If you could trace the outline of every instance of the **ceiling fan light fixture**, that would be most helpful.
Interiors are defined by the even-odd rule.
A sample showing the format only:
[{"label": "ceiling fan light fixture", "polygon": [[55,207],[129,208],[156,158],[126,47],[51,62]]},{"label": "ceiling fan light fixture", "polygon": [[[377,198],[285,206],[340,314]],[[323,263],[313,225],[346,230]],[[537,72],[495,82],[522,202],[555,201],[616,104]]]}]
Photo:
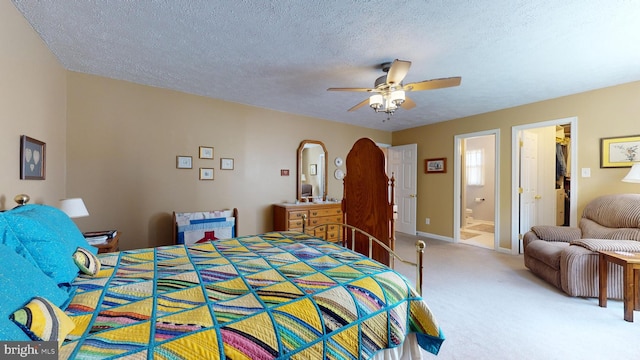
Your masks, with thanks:
[{"label": "ceiling fan light fixture", "polygon": [[405,91],[403,90],[397,90],[392,92],[391,92],[389,96],[391,101],[394,105],[399,106],[405,101]]},{"label": "ceiling fan light fixture", "polygon": [[383,96],[379,94],[375,94],[377,95],[372,95],[369,99],[369,106],[375,110],[377,111],[382,107],[383,103]]}]

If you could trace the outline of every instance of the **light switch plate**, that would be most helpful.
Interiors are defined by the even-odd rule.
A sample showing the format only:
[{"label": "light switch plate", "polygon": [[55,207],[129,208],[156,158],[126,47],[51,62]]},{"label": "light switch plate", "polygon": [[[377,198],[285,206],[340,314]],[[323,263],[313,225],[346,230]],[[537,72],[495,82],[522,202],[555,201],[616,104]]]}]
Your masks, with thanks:
[{"label": "light switch plate", "polygon": [[591,176],[590,169],[591,168],[582,168],[581,170],[581,174],[583,178],[589,178]]}]

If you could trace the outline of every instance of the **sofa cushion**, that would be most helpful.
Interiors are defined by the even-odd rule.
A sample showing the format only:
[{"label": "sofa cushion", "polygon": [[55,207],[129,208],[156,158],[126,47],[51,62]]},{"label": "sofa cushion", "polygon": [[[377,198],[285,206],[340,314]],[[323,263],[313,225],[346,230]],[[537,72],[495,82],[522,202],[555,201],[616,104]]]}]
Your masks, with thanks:
[{"label": "sofa cushion", "polygon": [[560,269],[560,254],[565,248],[569,246],[569,243],[563,242],[549,242],[541,240],[534,241],[529,244],[526,249],[526,256],[537,259],[552,268],[558,270]]},{"label": "sofa cushion", "polygon": [[640,240],[640,229],[636,228],[613,228],[604,226],[595,222],[595,221],[585,218],[580,220],[580,227],[582,230],[582,238],[608,239],[629,240]]},{"label": "sofa cushion", "polygon": [[581,239],[581,229],[574,227],[565,227],[545,225],[541,225],[537,226],[533,226],[531,229],[537,236],[537,237],[543,240],[550,241],[568,242],[577,239]]},{"label": "sofa cushion", "polygon": [[617,251],[636,252],[640,252],[640,241],[630,240],[616,240],[594,239],[579,239],[571,242],[571,245],[581,246],[589,250],[594,252],[601,251]]},{"label": "sofa cushion", "polygon": [[[589,202],[584,208],[581,221],[587,219],[607,228],[640,228],[640,194],[614,194],[601,196]],[[583,234],[583,238],[600,238],[600,236],[594,236],[587,234]]]}]

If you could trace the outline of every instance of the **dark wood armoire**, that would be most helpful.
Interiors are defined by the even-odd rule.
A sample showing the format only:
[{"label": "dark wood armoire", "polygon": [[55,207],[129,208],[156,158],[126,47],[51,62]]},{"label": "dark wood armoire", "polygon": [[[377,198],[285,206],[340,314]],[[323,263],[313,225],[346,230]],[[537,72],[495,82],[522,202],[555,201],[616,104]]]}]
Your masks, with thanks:
[{"label": "dark wood armoire", "polygon": [[[360,138],[353,146],[346,159],[346,175],[344,179],[343,210],[346,224],[354,226],[365,231],[380,240],[393,251],[395,242],[394,197],[394,179],[387,176],[385,155],[375,142],[368,138]],[[391,260],[387,251],[379,245],[374,244],[372,248],[372,258],[386,265],[391,265]],[[369,256],[369,245],[367,236],[357,234],[355,241],[355,250],[360,253]],[[346,239],[347,247],[351,247],[351,233]]]}]

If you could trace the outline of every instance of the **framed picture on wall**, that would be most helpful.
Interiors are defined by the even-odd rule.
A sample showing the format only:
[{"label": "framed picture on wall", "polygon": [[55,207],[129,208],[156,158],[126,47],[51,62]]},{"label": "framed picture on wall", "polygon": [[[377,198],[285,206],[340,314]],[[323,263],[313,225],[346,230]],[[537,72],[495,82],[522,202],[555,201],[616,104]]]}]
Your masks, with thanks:
[{"label": "framed picture on wall", "polygon": [[200,146],[199,149],[199,158],[204,159],[213,159],[214,157],[214,148],[212,147]]},{"label": "framed picture on wall", "polygon": [[425,173],[446,173],[446,158],[433,158],[431,159],[425,159]]},{"label": "framed picture on wall", "polygon": [[600,168],[618,168],[631,167],[636,162],[640,161],[640,135],[636,135],[632,136],[603,138],[602,137],[600,146],[601,164]]},{"label": "framed picture on wall", "polygon": [[177,156],[176,159],[176,168],[181,169],[191,169],[192,167],[192,157],[190,156]]},{"label": "framed picture on wall", "polygon": [[223,170],[233,170],[234,168],[234,159],[232,158],[221,158],[220,161],[220,169]]},{"label": "framed picture on wall", "polygon": [[202,180],[214,180],[214,169],[212,168],[200,168],[199,179]]},{"label": "framed picture on wall", "polygon": [[312,175],[317,175],[317,164],[310,164],[310,169],[309,174]]},{"label": "framed picture on wall", "polygon": [[20,144],[20,179],[33,180],[45,180],[45,163],[46,165],[45,156],[46,144],[43,142],[22,134]]}]

